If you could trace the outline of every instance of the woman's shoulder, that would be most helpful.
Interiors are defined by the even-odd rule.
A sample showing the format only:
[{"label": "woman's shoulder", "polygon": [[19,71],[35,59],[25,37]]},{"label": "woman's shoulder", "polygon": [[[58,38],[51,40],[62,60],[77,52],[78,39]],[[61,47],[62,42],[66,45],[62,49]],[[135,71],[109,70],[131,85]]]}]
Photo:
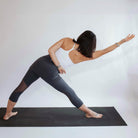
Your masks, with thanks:
[{"label": "woman's shoulder", "polygon": [[63,45],[61,46],[62,48],[67,50],[71,48],[72,48],[73,40],[73,39],[69,37],[66,37],[62,38],[64,41]]},{"label": "woman's shoulder", "polygon": [[73,39],[69,37],[65,37],[61,38],[64,39],[66,41],[73,41]]}]

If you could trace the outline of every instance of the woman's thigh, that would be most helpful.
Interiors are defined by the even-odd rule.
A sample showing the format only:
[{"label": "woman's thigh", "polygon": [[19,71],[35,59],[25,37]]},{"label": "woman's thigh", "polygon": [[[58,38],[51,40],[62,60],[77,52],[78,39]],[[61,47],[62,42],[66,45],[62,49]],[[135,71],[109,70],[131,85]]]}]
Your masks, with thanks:
[{"label": "woman's thigh", "polygon": [[69,98],[73,105],[75,105],[78,109],[83,103],[83,102],[78,96],[75,92],[62,78],[62,76],[61,78],[59,74],[52,80],[47,80],[46,78],[42,77],[42,79],[49,83],[49,84],[57,90],[61,92],[67,96]]},{"label": "woman's thigh", "polygon": [[22,80],[23,82],[24,80],[24,82],[27,86],[27,87],[31,85],[34,81],[36,81],[39,77],[34,71],[29,68],[25,75],[24,76]]},{"label": "woman's thigh", "polygon": [[68,96],[77,96],[75,92],[71,87],[71,86],[67,84],[59,74],[58,74],[52,79],[46,80],[48,79],[44,77],[40,77],[45,81],[48,82],[52,87],[61,92],[67,95]]}]

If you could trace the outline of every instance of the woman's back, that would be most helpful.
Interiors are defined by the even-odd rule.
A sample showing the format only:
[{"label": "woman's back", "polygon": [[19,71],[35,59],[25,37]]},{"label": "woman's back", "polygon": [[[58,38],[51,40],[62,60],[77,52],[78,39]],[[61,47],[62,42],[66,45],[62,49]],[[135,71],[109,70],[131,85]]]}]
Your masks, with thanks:
[{"label": "woman's back", "polygon": [[69,55],[72,50],[74,50],[75,44],[75,42],[73,46],[71,49],[67,50],[66,50],[61,47],[55,52],[55,54],[57,58],[60,63],[60,65],[64,68],[66,68],[70,66],[76,64],[74,62],[70,57],[70,55]]},{"label": "woman's back", "polygon": [[[84,61],[89,59],[91,59],[86,57],[76,50],[79,46],[80,45],[72,41],[74,40],[72,39],[68,37],[69,38],[65,38],[64,41],[63,45],[61,46],[59,50],[60,50],[61,51],[65,51],[65,53],[67,53],[69,58],[70,58],[73,63],[76,64],[83,61]],[[57,53],[58,51],[58,50],[56,51]]]}]

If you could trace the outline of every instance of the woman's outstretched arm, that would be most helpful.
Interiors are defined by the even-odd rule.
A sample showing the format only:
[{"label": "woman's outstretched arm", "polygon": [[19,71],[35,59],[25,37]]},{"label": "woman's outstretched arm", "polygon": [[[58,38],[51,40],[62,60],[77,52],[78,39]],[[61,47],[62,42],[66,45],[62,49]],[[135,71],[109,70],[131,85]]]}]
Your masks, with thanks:
[{"label": "woman's outstretched arm", "polygon": [[123,39],[118,42],[117,41],[117,45],[116,43],[102,50],[95,51],[93,54],[93,58],[92,59],[98,58],[99,57],[109,52],[110,52],[115,49],[122,44],[134,38],[136,36],[134,34],[130,35],[130,34],[125,38]]}]

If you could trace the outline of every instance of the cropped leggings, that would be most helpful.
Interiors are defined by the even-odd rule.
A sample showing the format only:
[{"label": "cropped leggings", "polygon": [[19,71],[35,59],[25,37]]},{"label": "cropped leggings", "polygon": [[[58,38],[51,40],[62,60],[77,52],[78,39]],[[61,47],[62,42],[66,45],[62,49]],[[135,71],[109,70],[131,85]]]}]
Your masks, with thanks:
[{"label": "cropped leggings", "polygon": [[40,77],[46,82],[56,89],[57,90],[63,93],[68,97],[72,104],[78,108],[83,104],[82,100],[78,97],[73,89],[60,77],[59,73],[60,73],[58,69],[53,62],[49,54],[44,56],[43,56],[34,61],[30,67],[29,68],[22,80],[18,86],[11,94],[9,98],[12,101],[16,103],[19,97],[25,90],[27,88],[35,81]]}]

